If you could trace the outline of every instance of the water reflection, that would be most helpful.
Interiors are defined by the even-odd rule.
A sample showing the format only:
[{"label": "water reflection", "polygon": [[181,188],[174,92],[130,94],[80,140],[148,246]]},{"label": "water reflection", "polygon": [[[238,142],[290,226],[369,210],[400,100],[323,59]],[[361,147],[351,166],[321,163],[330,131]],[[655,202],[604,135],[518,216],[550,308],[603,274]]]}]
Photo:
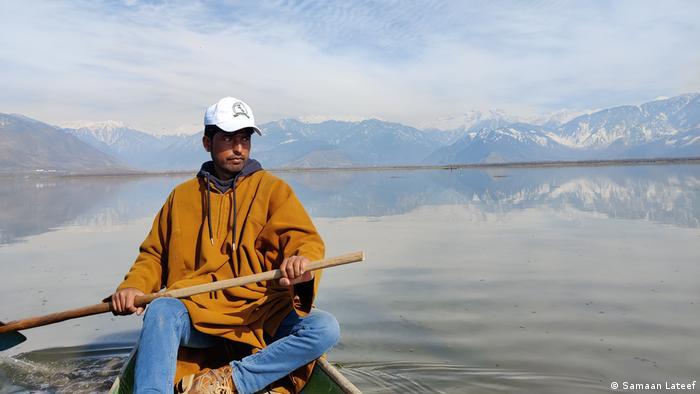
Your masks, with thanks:
[{"label": "water reflection", "polygon": [[[290,182],[313,217],[385,216],[405,213],[426,205],[469,204],[481,211],[503,213],[538,205],[544,205],[561,211],[572,210],[600,213],[612,218],[646,220],[685,227],[700,227],[700,183],[699,166],[681,166],[596,167],[533,169],[394,171],[283,173],[277,174]],[[27,237],[71,225],[87,226],[96,230],[137,219],[153,216],[173,187],[189,177],[185,176],[161,176],[157,177],[94,177],[78,178],[4,179],[0,192],[0,244],[14,243]]]},{"label": "water reflection", "polygon": [[81,177],[71,178],[65,177],[43,178],[4,178],[0,189],[0,245],[18,242],[29,236],[37,235],[66,226],[77,225],[87,227],[93,230],[104,229],[136,219],[154,216],[169,192],[175,185],[183,181],[186,177],[159,176],[155,177]]},{"label": "water reflection", "polygon": [[486,212],[506,212],[538,205],[546,205],[556,209],[573,209],[605,214],[614,218],[643,219],[686,227],[698,227],[700,223],[700,166],[672,166],[656,167],[635,167],[521,169],[432,171],[380,172],[325,174],[310,173],[287,176],[314,216],[329,217],[368,216],[382,216],[405,213],[425,205],[472,204]]}]

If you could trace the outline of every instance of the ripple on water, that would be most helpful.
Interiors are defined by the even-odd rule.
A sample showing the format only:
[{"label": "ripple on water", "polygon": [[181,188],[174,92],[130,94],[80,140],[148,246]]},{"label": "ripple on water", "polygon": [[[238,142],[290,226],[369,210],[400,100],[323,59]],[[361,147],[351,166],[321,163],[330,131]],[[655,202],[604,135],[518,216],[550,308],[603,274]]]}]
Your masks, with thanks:
[{"label": "ripple on water", "polygon": [[601,381],[572,376],[559,376],[504,369],[437,363],[387,362],[373,362],[371,363],[354,363],[342,364],[342,373],[365,393],[385,393],[390,392],[413,393],[461,393],[465,392],[482,393],[501,393],[524,392],[550,393],[573,392],[609,392]]},{"label": "ripple on water", "polygon": [[22,354],[12,357],[0,358],[0,394],[33,392],[34,393],[84,393],[107,392],[118,374],[131,349],[131,345],[123,344],[111,345],[87,346],[45,349]]}]

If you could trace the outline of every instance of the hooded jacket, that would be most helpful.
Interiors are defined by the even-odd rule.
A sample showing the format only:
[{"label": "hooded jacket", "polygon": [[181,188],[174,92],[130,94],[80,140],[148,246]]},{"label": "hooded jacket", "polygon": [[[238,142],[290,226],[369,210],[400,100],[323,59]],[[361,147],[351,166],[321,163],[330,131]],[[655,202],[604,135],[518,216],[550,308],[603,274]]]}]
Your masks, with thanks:
[{"label": "hooded jacket", "polygon": [[[138,257],[118,289],[136,288],[146,293],[156,292],[165,287],[170,290],[277,269],[286,256],[301,255],[315,261],[324,257],[324,245],[311,220],[292,190],[285,182],[263,170],[257,161],[249,159],[240,173],[230,182],[221,181],[213,175],[213,162],[204,163],[196,177],[177,186],[171,193],[155,218],[151,231],[141,245]],[[182,300],[188,311],[193,325],[198,331],[248,345],[253,352],[266,346],[265,337],[274,335],[281,321],[294,309],[302,316],[309,312],[321,278],[321,271],[316,271],[312,281],[289,287],[279,285],[277,280],[252,284],[194,296]]]}]

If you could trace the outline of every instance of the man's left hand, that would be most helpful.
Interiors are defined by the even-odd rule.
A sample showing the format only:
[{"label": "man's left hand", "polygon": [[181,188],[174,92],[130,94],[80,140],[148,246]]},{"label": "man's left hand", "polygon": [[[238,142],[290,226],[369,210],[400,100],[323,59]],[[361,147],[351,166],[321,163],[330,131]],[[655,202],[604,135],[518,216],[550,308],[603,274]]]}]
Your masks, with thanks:
[{"label": "man's left hand", "polygon": [[309,281],[314,278],[314,273],[305,271],[306,265],[311,262],[309,259],[303,256],[291,256],[286,258],[285,258],[280,267],[283,276],[279,281],[280,285],[285,286],[291,286],[300,283]]}]

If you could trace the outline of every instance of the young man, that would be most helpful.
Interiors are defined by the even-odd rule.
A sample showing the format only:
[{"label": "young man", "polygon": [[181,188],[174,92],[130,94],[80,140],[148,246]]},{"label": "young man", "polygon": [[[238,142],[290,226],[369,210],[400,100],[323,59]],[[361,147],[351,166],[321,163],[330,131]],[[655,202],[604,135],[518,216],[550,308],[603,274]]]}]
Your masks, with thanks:
[{"label": "young man", "polygon": [[162,288],[174,289],[252,274],[279,268],[285,275],[280,280],[254,284],[196,296],[181,300],[161,298],[154,301],[146,311],[136,360],[135,393],[155,392],[172,393],[179,347],[199,349],[232,345],[245,349],[246,356],[215,369],[208,369],[182,378],[175,388],[186,393],[217,392],[254,393],[287,376],[291,381],[279,383],[291,391],[299,390],[310,375],[313,361],[333,346],[339,339],[339,325],[330,313],[311,308],[320,278],[320,272],[304,272],[305,264],[324,257],[324,245],[312,222],[289,186],[283,181],[263,170],[257,161],[249,158],[252,133],[262,134],[254,122],[252,110],[241,100],[226,96],[205,111],[203,146],[211,155],[212,161],[204,163],[196,177],[176,187],[158,214],[134,264],[112,297],[115,314],[141,313],[143,309],[134,307],[134,296],[158,291]]}]

